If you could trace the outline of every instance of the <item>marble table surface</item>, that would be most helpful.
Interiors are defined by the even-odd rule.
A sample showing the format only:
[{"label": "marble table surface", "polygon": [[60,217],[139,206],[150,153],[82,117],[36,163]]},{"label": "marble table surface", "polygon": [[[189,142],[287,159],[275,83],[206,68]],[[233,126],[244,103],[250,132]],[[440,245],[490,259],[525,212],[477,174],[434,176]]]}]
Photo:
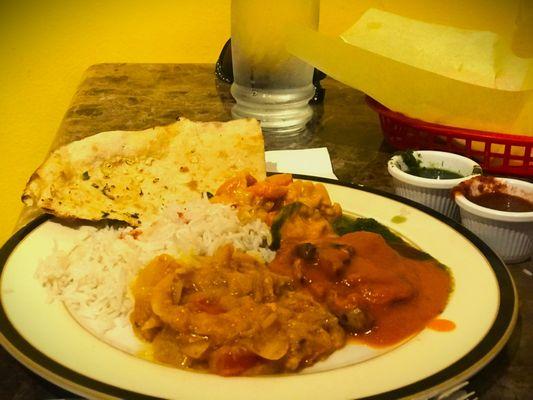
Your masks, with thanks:
[{"label": "marble table surface", "polygon": [[[171,123],[179,116],[201,121],[231,120],[230,110],[233,102],[228,85],[215,79],[213,64],[97,64],[87,70],[64,117],[51,149],[98,132],[113,130],[135,130]],[[327,77],[323,82],[326,93],[324,102],[314,106],[314,116],[306,132],[296,137],[284,139],[265,136],[266,150],[328,147],[336,175],[340,180],[365,185],[392,193],[392,183],[386,168],[386,162],[394,150],[383,141],[377,115],[365,104],[364,94]],[[533,278],[525,272],[533,270],[533,261],[509,266],[519,294],[520,307],[517,325],[508,343],[493,361],[470,379],[469,389],[475,390],[480,399],[506,400],[531,398],[533,387]],[[4,349],[0,347],[0,399],[46,399],[79,397],[63,390],[32,373],[10,356]],[[24,224],[36,214],[27,209],[21,217],[19,225]]]}]

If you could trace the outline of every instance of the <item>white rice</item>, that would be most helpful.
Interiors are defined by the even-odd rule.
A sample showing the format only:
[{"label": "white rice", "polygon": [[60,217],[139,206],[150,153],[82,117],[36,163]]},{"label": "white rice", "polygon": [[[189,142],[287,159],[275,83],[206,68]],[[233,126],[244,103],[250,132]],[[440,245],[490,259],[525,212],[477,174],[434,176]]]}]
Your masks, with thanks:
[{"label": "white rice", "polygon": [[41,263],[36,273],[37,278],[50,293],[50,299],[63,301],[78,317],[97,320],[99,328],[102,332],[127,323],[127,318],[133,307],[133,301],[129,288],[138,271],[156,256],[164,253],[179,257],[185,255],[212,255],[219,246],[231,243],[235,247],[267,262],[276,254],[268,249],[271,240],[269,227],[258,219],[243,225],[239,220],[236,212],[231,206],[220,204],[211,204],[206,198],[183,205],[168,208],[157,221],[145,227],[136,228],[143,233],[134,238],[135,231],[132,227],[122,228],[107,227],[100,229],[87,226],[82,228],[85,234],[84,239],[69,252],[57,250]]}]

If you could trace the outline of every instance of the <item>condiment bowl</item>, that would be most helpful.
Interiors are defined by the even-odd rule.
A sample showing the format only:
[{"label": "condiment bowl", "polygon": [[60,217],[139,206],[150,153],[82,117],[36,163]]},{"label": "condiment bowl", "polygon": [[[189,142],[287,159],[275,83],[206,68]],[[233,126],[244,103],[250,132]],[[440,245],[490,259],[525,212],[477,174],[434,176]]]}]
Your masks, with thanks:
[{"label": "condiment bowl", "polygon": [[439,212],[459,221],[459,211],[451,195],[451,189],[464,180],[468,179],[477,174],[481,174],[481,168],[478,163],[466,157],[447,152],[433,151],[414,151],[412,154],[421,167],[442,169],[459,174],[463,177],[452,179],[443,179],[427,178],[413,175],[407,172],[409,170],[408,166],[404,160],[405,154],[412,153],[400,153],[393,156],[388,163],[388,172],[393,178],[393,182],[395,193],[425,205]]},{"label": "condiment bowl", "polygon": [[[462,183],[453,191],[456,203],[460,207],[460,211],[462,224],[482,239],[507,263],[514,263],[526,260],[533,252],[533,211],[525,212],[502,211],[479,205],[467,198],[467,196],[476,196],[482,193],[489,193],[494,190],[519,197],[533,203],[533,184],[516,179],[504,178],[475,177]],[[487,184],[487,179],[491,179],[496,185]]]}]

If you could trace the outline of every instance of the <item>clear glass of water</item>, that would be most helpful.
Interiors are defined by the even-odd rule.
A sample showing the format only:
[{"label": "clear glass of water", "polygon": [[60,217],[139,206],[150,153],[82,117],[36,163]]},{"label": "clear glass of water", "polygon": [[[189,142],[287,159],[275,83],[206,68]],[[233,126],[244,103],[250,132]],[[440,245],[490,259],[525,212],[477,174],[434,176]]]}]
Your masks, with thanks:
[{"label": "clear glass of water", "polygon": [[296,25],[302,25],[314,29],[318,29],[319,9],[320,0],[231,0],[231,32],[234,82],[230,90],[237,103],[232,110],[232,118],[255,118],[260,121],[263,131],[288,135],[302,131],[312,116],[312,110],[308,103],[315,93],[312,81],[314,67],[289,54],[285,47],[287,29]]}]

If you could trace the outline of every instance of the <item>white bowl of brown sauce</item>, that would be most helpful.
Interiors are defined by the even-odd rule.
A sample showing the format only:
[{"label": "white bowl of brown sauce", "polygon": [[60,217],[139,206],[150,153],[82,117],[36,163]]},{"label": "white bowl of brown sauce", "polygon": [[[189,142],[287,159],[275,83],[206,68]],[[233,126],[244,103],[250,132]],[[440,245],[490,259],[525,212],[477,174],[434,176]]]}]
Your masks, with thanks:
[{"label": "white bowl of brown sauce", "polygon": [[499,178],[484,176],[478,176],[460,183],[453,191],[454,198],[460,209],[462,224],[481,238],[507,263],[514,263],[524,261],[530,257],[533,251],[533,184],[525,181],[507,178]]},{"label": "white bowl of brown sauce", "polygon": [[423,150],[424,151],[406,151],[395,154],[388,162],[388,172],[392,176],[395,193],[401,196],[425,205],[449,217],[459,220],[459,210],[451,195],[451,190],[461,182],[482,172],[480,165],[467,157],[447,152]]}]

